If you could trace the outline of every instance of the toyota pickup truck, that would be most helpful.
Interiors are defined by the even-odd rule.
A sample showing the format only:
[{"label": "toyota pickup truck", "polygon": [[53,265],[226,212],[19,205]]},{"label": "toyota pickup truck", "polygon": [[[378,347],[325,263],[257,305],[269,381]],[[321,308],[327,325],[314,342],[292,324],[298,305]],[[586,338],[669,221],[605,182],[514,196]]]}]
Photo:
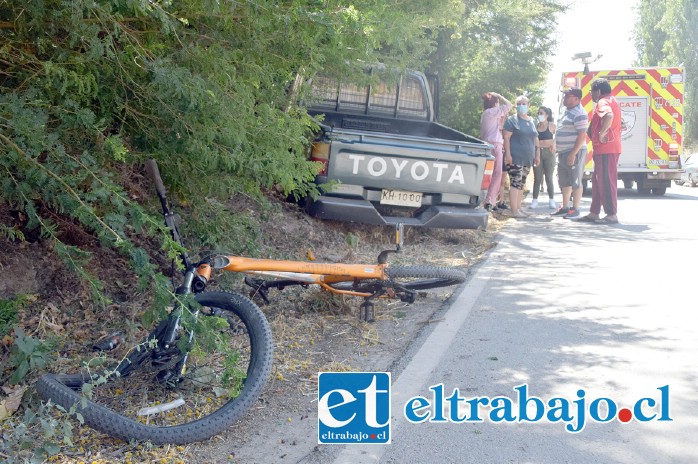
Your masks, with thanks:
[{"label": "toyota pickup truck", "polygon": [[487,228],[488,212],[479,207],[489,185],[494,164],[489,144],[436,122],[437,103],[433,99],[432,84],[422,72],[408,72],[393,81],[382,79],[376,84],[360,86],[324,76],[311,80],[314,103],[308,107],[309,113],[318,120],[320,132],[312,145],[310,159],[322,163],[323,168],[316,178],[323,195],[306,203],[310,215],[320,218],[379,225],[401,225],[464,229]]}]

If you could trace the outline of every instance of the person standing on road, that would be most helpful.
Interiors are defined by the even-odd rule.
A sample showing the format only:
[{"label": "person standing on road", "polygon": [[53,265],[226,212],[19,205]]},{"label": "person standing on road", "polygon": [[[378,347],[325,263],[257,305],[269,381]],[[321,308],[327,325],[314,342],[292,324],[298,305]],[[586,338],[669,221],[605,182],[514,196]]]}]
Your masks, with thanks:
[{"label": "person standing on road", "polygon": [[[562,194],[562,207],[552,215],[567,218],[580,217],[579,207],[583,191],[582,177],[587,155],[586,139],[588,123],[588,115],[581,105],[582,91],[577,87],[572,87],[563,92],[563,104],[566,110],[559,121],[557,138],[558,160],[558,174],[559,184]],[[572,206],[569,205],[572,198]]]},{"label": "person standing on road", "polygon": [[493,171],[490,184],[485,199],[484,206],[489,212],[497,209],[496,205],[498,194],[502,184],[503,160],[503,137],[500,128],[500,120],[506,117],[513,106],[506,98],[499,94],[494,92],[488,92],[482,95],[484,111],[481,116],[480,129],[480,138],[490,143],[493,147],[491,153],[495,158]]},{"label": "person standing on road", "polygon": [[536,124],[528,114],[528,98],[522,95],[516,98],[516,115],[508,117],[503,126],[504,150],[504,155],[506,166],[510,181],[510,209],[505,212],[511,217],[526,217],[530,215],[521,210],[521,206],[523,198],[523,192],[526,180],[532,166],[537,166],[540,161],[540,152]]},{"label": "person standing on road", "polygon": [[549,198],[548,204],[551,209],[555,209],[553,172],[555,168],[556,160],[555,154],[556,150],[555,146],[556,144],[555,140],[556,126],[551,109],[541,105],[538,111],[537,127],[540,152],[540,163],[533,168],[534,180],[531,208],[538,208],[538,198],[544,179],[546,183],[546,188]]},{"label": "person standing on road", "polygon": [[[504,199],[508,197],[509,181],[508,174],[506,171],[506,166],[504,156],[502,156],[502,168],[501,185],[497,197],[496,201],[497,201],[495,210],[504,210],[509,209]],[[503,126],[509,114],[505,114],[500,118],[499,123],[499,129],[500,135],[503,131]]]},{"label": "person standing on road", "polygon": [[[597,104],[592,114],[589,135],[592,141],[594,168],[592,180],[592,201],[589,214],[578,220],[584,222],[593,222],[599,224],[618,224],[617,209],[617,170],[621,149],[621,132],[622,116],[618,101],[612,96],[610,83],[606,79],[600,78],[592,83],[591,89],[592,99]],[[606,215],[603,219],[599,217],[602,206]]]}]

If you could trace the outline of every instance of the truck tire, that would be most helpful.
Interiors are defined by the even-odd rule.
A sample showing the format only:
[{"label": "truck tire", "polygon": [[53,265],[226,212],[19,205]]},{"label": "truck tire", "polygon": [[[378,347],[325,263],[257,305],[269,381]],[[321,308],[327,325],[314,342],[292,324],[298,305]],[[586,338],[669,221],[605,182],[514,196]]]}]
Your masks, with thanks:
[{"label": "truck tire", "polygon": [[662,187],[660,188],[652,188],[651,191],[652,195],[659,196],[661,196],[665,194],[667,189],[666,187]]}]

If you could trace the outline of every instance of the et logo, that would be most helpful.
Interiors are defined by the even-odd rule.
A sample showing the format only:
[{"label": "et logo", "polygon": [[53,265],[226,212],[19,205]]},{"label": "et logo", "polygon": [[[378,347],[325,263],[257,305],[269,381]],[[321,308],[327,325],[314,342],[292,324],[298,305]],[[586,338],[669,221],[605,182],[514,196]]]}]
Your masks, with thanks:
[{"label": "et logo", "polygon": [[390,444],[391,396],[391,373],[379,372],[320,372],[318,378],[318,444]]}]

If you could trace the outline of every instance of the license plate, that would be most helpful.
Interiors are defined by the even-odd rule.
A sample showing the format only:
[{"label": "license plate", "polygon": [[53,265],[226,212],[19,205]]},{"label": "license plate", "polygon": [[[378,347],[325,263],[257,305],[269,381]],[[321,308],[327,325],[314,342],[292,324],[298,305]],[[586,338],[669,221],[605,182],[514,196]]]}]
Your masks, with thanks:
[{"label": "license plate", "polygon": [[422,203],[422,193],[389,189],[383,189],[380,202],[382,204],[401,206],[420,207]]}]

